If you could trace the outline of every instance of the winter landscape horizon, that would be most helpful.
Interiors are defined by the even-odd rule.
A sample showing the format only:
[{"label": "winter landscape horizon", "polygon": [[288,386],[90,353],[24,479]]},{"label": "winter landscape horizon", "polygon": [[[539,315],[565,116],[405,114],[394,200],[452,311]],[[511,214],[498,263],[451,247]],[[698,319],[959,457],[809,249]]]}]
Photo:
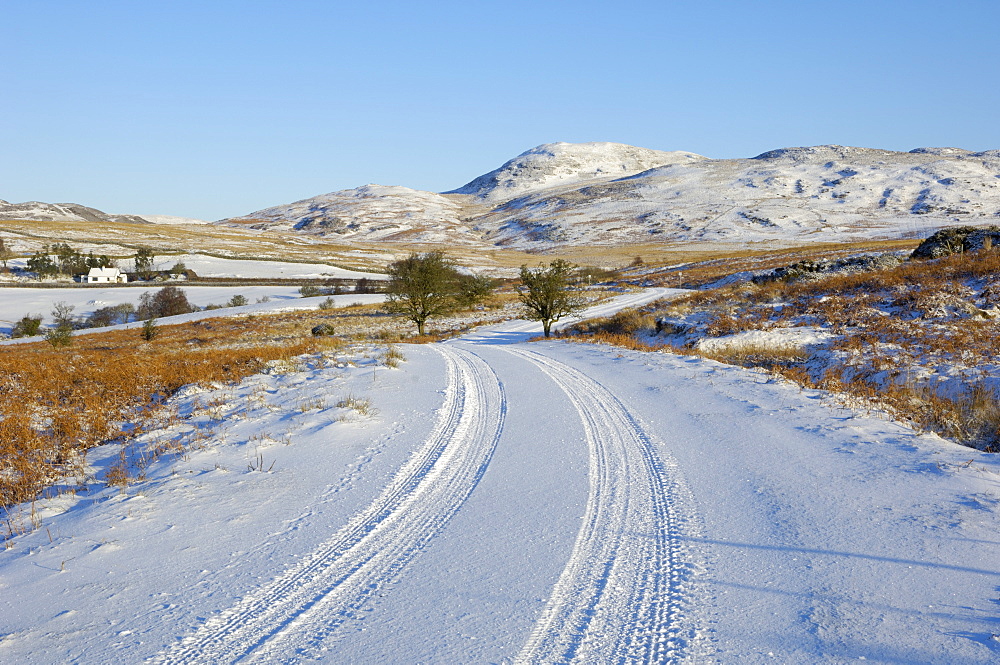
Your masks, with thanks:
[{"label": "winter landscape horizon", "polygon": [[[0,335],[0,368],[6,387],[0,418],[5,548],[0,554],[0,659],[11,662],[380,662],[645,663],[993,662],[1000,651],[995,530],[1000,520],[1000,372],[993,360],[1000,309],[995,241],[1000,244],[1000,153],[928,148],[905,153],[833,146],[781,149],[743,160],[719,160],[611,143],[554,143],[536,147],[442,195],[395,186],[364,186],[214,222],[155,216],[111,216],[82,204],[1,204]],[[490,289],[429,316],[427,334],[415,335],[400,266],[440,254],[456,274]],[[526,287],[559,264],[572,268],[560,288],[580,304],[557,315],[554,338],[544,337]],[[87,260],[116,265],[128,284],[84,284]]]},{"label": "winter landscape horizon", "polygon": [[993,2],[738,3],[454,2],[147,2],[7,3],[0,55],[0,427],[0,664],[404,663],[761,665],[786,664],[986,665],[1000,662],[1000,93],[994,78],[1000,5]]}]

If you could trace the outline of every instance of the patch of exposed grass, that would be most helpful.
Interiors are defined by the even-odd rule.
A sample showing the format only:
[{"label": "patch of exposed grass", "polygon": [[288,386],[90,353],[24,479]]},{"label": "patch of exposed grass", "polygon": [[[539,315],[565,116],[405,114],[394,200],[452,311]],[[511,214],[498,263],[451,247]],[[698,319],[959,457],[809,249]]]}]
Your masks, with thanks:
[{"label": "patch of exposed grass", "polygon": [[373,417],[378,414],[378,410],[373,405],[369,398],[359,397],[352,395],[348,395],[337,402],[335,406],[338,408],[351,410],[364,417]]}]

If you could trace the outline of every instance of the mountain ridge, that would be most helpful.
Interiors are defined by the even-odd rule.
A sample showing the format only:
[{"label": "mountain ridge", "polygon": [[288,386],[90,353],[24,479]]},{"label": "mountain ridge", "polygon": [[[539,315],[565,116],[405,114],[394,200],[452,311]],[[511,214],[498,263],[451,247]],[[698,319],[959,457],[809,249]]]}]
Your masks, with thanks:
[{"label": "mountain ridge", "polygon": [[[941,226],[993,221],[1000,215],[1000,150],[975,152],[957,148],[917,148],[908,152],[835,145],[778,148],[749,158],[711,159],[694,153],[658,151],[612,143],[551,143],[532,148],[457,189],[438,194],[405,188],[383,188],[391,202],[358,195],[358,190],[345,190],[219,222],[225,224],[257,222],[256,229],[277,225],[307,233],[386,241],[442,241],[541,250],[567,245],[655,242],[831,242],[917,235]],[[407,213],[396,218],[397,228],[386,232],[384,214],[403,207]],[[337,199],[336,220],[329,218],[324,196]]]}]

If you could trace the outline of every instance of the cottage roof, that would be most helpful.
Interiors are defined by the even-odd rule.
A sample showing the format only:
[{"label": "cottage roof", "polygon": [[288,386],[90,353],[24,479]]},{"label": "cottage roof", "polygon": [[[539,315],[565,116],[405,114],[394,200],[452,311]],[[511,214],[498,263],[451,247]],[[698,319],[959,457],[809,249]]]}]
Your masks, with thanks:
[{"label": "cottage roof", "polygon": [[120,270],[116,267],[98,268],[95,267],[90,269],[88,276],[93,277],[105,276],[108,277],[115,277],[120,274]]}]

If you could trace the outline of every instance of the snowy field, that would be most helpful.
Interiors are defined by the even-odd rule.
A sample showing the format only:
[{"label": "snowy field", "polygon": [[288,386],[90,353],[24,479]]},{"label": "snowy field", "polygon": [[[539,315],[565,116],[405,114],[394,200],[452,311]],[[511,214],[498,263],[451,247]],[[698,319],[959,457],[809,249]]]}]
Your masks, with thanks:
[{"label": "snowy field", "polygon": [[[100,308],[125,303],[138,304],[143,293],[157,291],[162,285],[152,287],[103,287],[33,288],[0,288],[0,333],[9,334],[15,323],[26,315],[43,315],[43,326],[52,323],[51,311],[57,302],[65,302],[75,307],[73,314],[78,317],[85,317]],[[175,285],[184,291],[192,304],[201,307],[211,304],[223,305],[236,295],[244,295],[251,304],[264,297],[274,302],[288,303],[300,299],[298,288],[285,286],[209,287],[189,287],[179,283]]]},{"label": "snowy field", "polygon": [[[180,323],[224,316],[235,316],[262,313],[272,313],[299,310],[316,310],[322,302],[327,301],[327,296],[300,298],[296,290],[285,287],[249,287],[228,289],[221,287],[193,287],[206,289],[207,293],[199,294],[201,299],[207,300],[206,304],[219,302],[219,294],[228,293],[232,295],[241,294],[247,295],[250,304],[237,307],[199,311],[188,314],[162,318],[158,320],[164,324]],[[348,294],[331,296],[335,307],[344,307],[354,304],[375,304],[385,300],[385,294]],[[98,328],[77,330],[74,334],[79,335],[116,329],[142,328],[143,322],[132,323]],[[106,304],[96,305],[90,301],[73,311],[74,315],[93,311],[86,309],[107,306]],[[266,302],[256,302],[249,296],[255,293],[263,294],[278,293]],[[22,338],[0,341],[0,345],[37,341],[39,337],[33,338]],[[25,302],[33,302],[34,293],[24,300],[13,299],[14,306],[23,308]],[[199,300],[185,289],[188,293],[190,302],[197,304]],[[0,318],[0,332],[4,332],[4,325],[11,325]],[[40,313],[40,310],[32,309],[31,313]],[[8,289],[0,289],[1,296]],[[117,299],[113,304],[126,301]],[[32,292],[45,291],[37,289],[31,289]],[[46,317],[48,323],[51,324],[51,317]]]},{"label": "snowy field", "polygon": [[[38,505],[44,525],[0,554],[0,661],[14,663],[556,663],[996,663],[1000,658],[999,465],[994,457],[837,405],[824,395],[758,373],[696,358],[556,341],[528,343],[538,324],[513,321],[440,344],[401,347],[406,359],[397,370],[376,363],[385,347],[361,347],[272,369],[228,388],[183,390],[171,400],[174,418],[136,443],[198,442],[190,452],[153,463],[146,481],[120,492],[100,480],[119,455],[114,445],[91,451],[88,490]],[[643,301],[644,294],[628,294],[617,306]]]},{"label": "snowy field", "polygon": [[361,272],[337,268],[324,264],[317,264],[254,260],[227,259],[197,254],[156,257],[156,269],[169,270],[180,260],[186,268],[194,270],[199,277],[224,277],[306,279],[333,278],[343,278],[358,279],[363,278],[385,280],[386,274]]},{"label": "snowy field", "polygon": [[[52,323],[51,311],[57,302],[66,302],[74,307],[73,316],[84,318],[99,308],[126,303],[137,305],[143,293],[161,288],[163,284],[152,286],[108,287],[81,285],[53,288],[10,287],[0,288],[0,334],[9,334],[15,323],[27,314],[44,316],[43,325]],[[202,277],[313,279],[330,277],[358,279],[363,278],[385,280],[385,274],[356,272],[337,268],[322,264],[307,264],[264,261],[224,259],[197,254],[159,257],[156,263],[157,269],[168,270],[179,261]],[[202,308],[211,304],[223,305],[236,295],[243,295],[251,304],[265,298],[291,305],[300,297],[297,286],[222,286],[218,287],[188,286],[182,281],[172,284],[183,290],[192,304]],[[23,268],[23,260],[11,263]],[[310,301],[309,306],[315,307],[317,301]],[[375,302],[366,297],[363,302]]]}]

